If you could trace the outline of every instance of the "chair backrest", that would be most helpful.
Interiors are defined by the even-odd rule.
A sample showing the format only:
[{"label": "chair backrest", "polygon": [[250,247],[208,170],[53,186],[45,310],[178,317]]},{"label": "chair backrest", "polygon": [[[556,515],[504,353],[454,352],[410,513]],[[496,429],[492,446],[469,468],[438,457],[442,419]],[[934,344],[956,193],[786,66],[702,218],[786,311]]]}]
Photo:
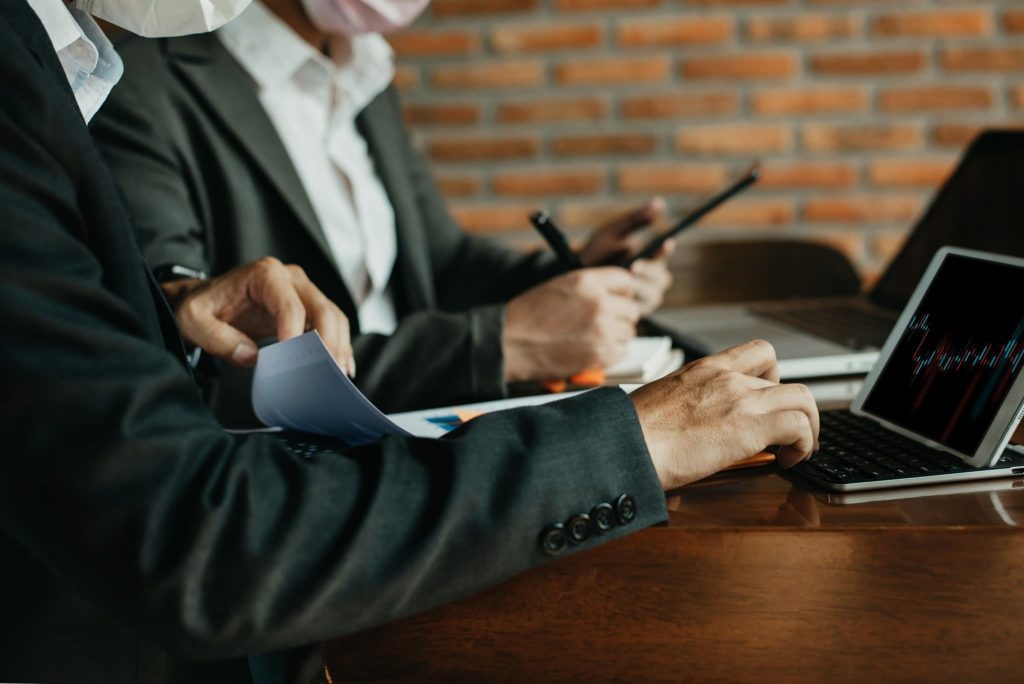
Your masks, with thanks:
[{"label": "chair backrest", "polygon": [[821,243],[787,240],[717,242],[681,244],[672,258],[673,286],[666,298],[665,306],[680,306],[802,297],[855,295],[861,292],[861,280],[848,259],[836,249]]}]

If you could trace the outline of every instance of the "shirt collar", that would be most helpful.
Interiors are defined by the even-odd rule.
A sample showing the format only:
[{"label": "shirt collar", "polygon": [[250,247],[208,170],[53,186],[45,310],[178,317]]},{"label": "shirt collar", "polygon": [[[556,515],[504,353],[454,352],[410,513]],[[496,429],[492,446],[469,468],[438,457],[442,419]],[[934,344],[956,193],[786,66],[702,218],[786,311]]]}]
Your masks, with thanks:
[{"label": "shirt collar", "polygon": [[336,38],[331,48],[335,56],[333,60],[316,50],[259,1],[252,3],[238,18],[218,31],[217,35],[225,46],[261,89],[270,89],[291,79],[308,63],[312,62],[328,73],[341,93],[340,106],[358,112],[388,87],[394,76],[394,54],[386,40],[380,34],[366,34],[346,39]]},{"label": "shirt collar", "polygon": [[56,52],[63,50],[80,38],[82,34],[80,26],[62,0],[27,0],[29,5],[39,18]]},{"label": "shirt collar", "polygon": [[69,8],[60,0],[28,0],[29,5],[39,18],[56,52],[85,120],[89,121],[102,104],[123,74],[123,63],[110,41],[89,15],[75,8]]}]

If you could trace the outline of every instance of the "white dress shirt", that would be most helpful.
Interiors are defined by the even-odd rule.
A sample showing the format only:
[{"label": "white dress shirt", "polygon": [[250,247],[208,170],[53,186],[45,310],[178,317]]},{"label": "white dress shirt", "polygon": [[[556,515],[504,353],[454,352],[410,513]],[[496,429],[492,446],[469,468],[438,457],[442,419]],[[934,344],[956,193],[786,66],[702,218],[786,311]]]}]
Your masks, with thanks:
[{"label": "white dress shirt", "polygon": [[354,123],[359,112],[388,87],[394,75],[393,53],[384,39],[377,33],[332,41],[330,58],[315,49],[262,4],[255,1],[235,20],[217,32],[220,40],[256,83],[260,101],[281,138],[319,220],[336,265],[357,306],[361,331],[388,334],[398,325],[394,304],[388,285],[395,264],[397,249],[394,210],[376,171],[366,143]]},{"label": "white dress shirt", "polygon": [[75,8],[68,8],[62,0],[27,0],[29,5],[39,18],[56,52],[83,116],[87,122],[93,117],[123,74],[123,63],[109,40],[90,16]]}]

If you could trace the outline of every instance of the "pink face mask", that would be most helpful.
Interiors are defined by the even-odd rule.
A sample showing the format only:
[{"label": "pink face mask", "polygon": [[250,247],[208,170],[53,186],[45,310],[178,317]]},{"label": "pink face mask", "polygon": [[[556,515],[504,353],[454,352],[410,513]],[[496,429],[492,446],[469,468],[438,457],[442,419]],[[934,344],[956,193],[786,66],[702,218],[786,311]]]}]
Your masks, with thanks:
[{"label": "pink face mask", "polygon": [[426,7],[430,0],[303,0],[303,4],[308,15],[313,24],[326,33],[352,36],[367,33],[388,33],[405,27],[413,22]]}]

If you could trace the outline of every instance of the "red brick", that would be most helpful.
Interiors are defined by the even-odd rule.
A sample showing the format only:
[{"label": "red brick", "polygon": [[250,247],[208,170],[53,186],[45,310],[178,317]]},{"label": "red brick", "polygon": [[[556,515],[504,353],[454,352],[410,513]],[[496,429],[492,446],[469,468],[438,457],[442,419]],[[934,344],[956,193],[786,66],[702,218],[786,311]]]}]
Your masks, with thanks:
[{"label": "red brick", "polygon": [[779,115],[865,112],[869,102],[867,92],[859,88],[816,87],[799,89],[773,89],[756,91],[752,97],[752,110],[758,115]]},{"label": "red brick", "polygon": [[923,70],[927,59],[922,51],[907,51],[891,52],[874,50],[868,51],[815,55],[811,59],[811,68],[816,73],[827,75],[852,76],[880,75],[914,73]]},{"label": "red brick", "polygon": [[625,98],[622,105],[622,116],[627,119],[653,119],[710,116],[735,113],[740,105],[737,94],[733,92],[696,92],[688,91],[667,94],[639,95]]},{"label": "red brick", "polygon": [[943,51],[941,57],[942,66],[948,71],[957,72],[992,71],[1019,71],[1024,70],[1024,47],[1003,48],[989,47],[977,48],[951,48]]},{"label": "red brick", "polygon": [[541,145],[536,137],[528,136],[503,138],[489,137],[470,137],[460,136],[456,138],[431,140],[427,145],[427,152],[431,159],[442,162],[484,161],[529,158],[536,156]]},{"label": "red brick", "polygon": [[607,133],[603,134],[569,135],[556,137],[551,141],[550,150],[555,156],[603,155],[624,154],[644,154],[652,152],[656,148],[657,139],[654,135],[635,133]]},{"label": "red brick", "polygon": [[702,225],[709,227],[720,227],[724,226],[742,228],[765,227],[774,227],[787,225],[793,223],[795,216],[794,202],[789,199],[739,199],[722,205],[710,214],[702,221]]},{"label": "red brick", "polygon": [[954,167],[955,159],[887,159],[871,161],[868,170],[868,176],[871,183],[876,186],[895,187],[917,187],[932,188],[941,184],[948,176]]},{"label": "red brick", "polygon": [[992,30],[991,16],[987,9],[917,12],[911,13],[891,13],[878,16],[872,23],[872,30],[876,35],[885,36],[957,37],[962,36],[988,36]]},{"label": "red brick", "polygon": [[543,63],[536,61],[496,61],[480,63],[438,67],[433,70],[431,77],[432,84],[437,88],[448,89],[468,88],[472,89],[535,86],[540,85],[544,79]]},{"label": "red brick", "polygon": [[725,154],[778,152],[790,149],[792,145],[792,134],[789,126],[781,124],[726,124],[712,126],[686,127],[679,130],[675,138],[676,146],[680,151],[693,154]]},{"label": "red brick", "polygon": [[893,88],[882,92],[879,98],[879,106],[882,111],[899,113],[959,109],[987,109],[994,103],[994,96],[989,88],[980,86],[936,85],[934,86]]},{"label": "red brick", "polygon": [[604,28],[597,24],[577,24],[571,25],[533,24],[535,25],[498,26],[491,30],[491,44],[498,53],[520,53],[592,48],[604,43]]},{"label": "red brick", "polygon": [[789,0],[680,0],[683,5],[699,7],[734,7],[757,6],[782,6],[788,4],[794,4]]},{"label": "red brick", "polygon": [[898,233],[882,233],[875,235],[872,242],[874,254],[877,258],[885,262],[891,261],[898,253],[906,241],[908,235],[903,232]]},{"label": "red brick", "polygon": [[555,8],[560,11],[574,12],[579,11],[644,9],[662,6],[666,0],[555,0]]},{"label": "red brick", "polygon": [[666,80],[669,76],[670,60],[665,55],[639,58],[626,58],[620,57],[578,60],[563,63],[557,66],[554,73],[556,82],[565,85],[591,85],[621,83],[630,84],[640,82],[654,82]]},{"label": "red brick", "polygon": [[[618,217],[622,216],[642,205],[642,200],[625,198],[611,201],[605,200],[593,200],[567,201],[559,204],[556,214],[559,225],[568,232],[590,230]],[[662,220],[656,222],[655,227],[667,224],[668,216],[663,216]]]},{"label": "red brick", "polygon": [[417,103],[404,106],[404,115],[406,122],[412,125],[468,125],[478,123],[481,117],[480,107],[474,103],[428,104],[421,104]]},{"label": "red brick", "polygon": [[492,188],[495,194],[503,196],[517,196],[546,197],[554,195],[568,195],[591,194],[601,191],[605,185],[605,174],[602,170],[586,169],[558,169],[538,170],[530,169],[521,171],[503,171],[495,174],[492,183]]},{"label": "red brick", "polygon": [[536,205],[525,204],[513,205],[503,205],[453,204],[450,208],[455,219],[461,227],[471,233],[488,233],[504,231],[520,231],[529,228],[529,215],[537,209]]},{"label": "red brick", "polygon": [[1003,26],[1006,31],[1010,33],[1024,33],[1024,10],[1014,10],[1010,11],[1006,11],[1003,17]]},{"label": "red brick", "polygon": [[477,33],[468,31],[435,31],[409,30],[389,36],[389,41],[397,55],[404,56],[463,55],[478,51],[480,43]]},{"label": "red brick", "polygon": [[780,163],[765,163],[762,178],[757,187],[765,189],[841,188],[853,187],[857,182],[858,174],[857,168],[851,164],[836,162],[822,162],[818,163],[799,162],[786,164]]},{"label": "red brick", "polygon": [[895,222],[908,223],[919,214],[923,206],[922,197],[915,195],[857,195],[855,196],[821,197],[810,198],[805,202],[803,215],[804,219],[811,222],[856,224],[863,223]]},{"label": "red brick", "polygon": [[521,123],[567,121],[592,121],[606,118],[608,110],[608,105],[605,99],[594,97],[566,99],[536,100],[502,103],[497,109],[497,120],[501,123]]},{"label": "red brick", "polygon": [[415,67],[404,65],[400,65],[396,67],[394,79],[394,85],[400,90],[409,90],[415,87],[419,84],[419,70]]},{"label": "red brick", "polygon": [[482,15],[517,13],[531,12],[539,6],[539,0],[433,0],[430,6],[434,17],[448,17]]},{"label": "red brick", "polygon": [[914,125],[839,125],[813,124],[805,126],[802,132],[802,144],[805,150],[817,152],[837,152],[875,150],[892,150],[920,147],[922,140],[921,131]]},{"label": "red brick", "polygon": [[857,35],[860,29],[860,22],[856,16],[849,15],[802,14],[798,16],[777,17],[771,16],[755,17],[748,22],[746,33],[751,40],[762,42],[789,41],[818,41],[841,38],[847,38]]},{"label": "red brick", "polygon": [[656,19],[634,20],[621,23],[618,30],[618,43],[625,47],[638,47],[692,45],[722,43],[733,36],[733,19],[726,17],[697,17],[675,18],[660,17]]},{"label": "red brick", "polygon": [[647,163],[621,166],[616,174],[619,191],[637,193],[703,193],[717,190],[728,178],[725,167],[721,165],[700,165],[675,163],[669,164],[658,164]]},{"label": "red brick", "polygon": [[1019,84],[1012,87],[1010,95],[1013,106],[1019,109],[1024,107],[1024,84]]},{"label": "red brick", "polygon": [[482,187],[482,179],[478,176],[439,176],[436,181],[439,189],[444,196],[448,198],[462,198],[474,196],[480,194]]},{"label": "red brick", "polygon": [[680,73],[685,77],[692,79],[780,79],[791,78],[797,73],[798,65],[795,53],[788,52],[767,52],[737,53],[715,56],[697,56],[684,58]]},{"label": "red brick", "polygon": [[942,123],[934,126],[931,133],[931,140],[935,145],[959,148],[965,147],[986,125],[978,123],[976,124],[966,124]]}]

